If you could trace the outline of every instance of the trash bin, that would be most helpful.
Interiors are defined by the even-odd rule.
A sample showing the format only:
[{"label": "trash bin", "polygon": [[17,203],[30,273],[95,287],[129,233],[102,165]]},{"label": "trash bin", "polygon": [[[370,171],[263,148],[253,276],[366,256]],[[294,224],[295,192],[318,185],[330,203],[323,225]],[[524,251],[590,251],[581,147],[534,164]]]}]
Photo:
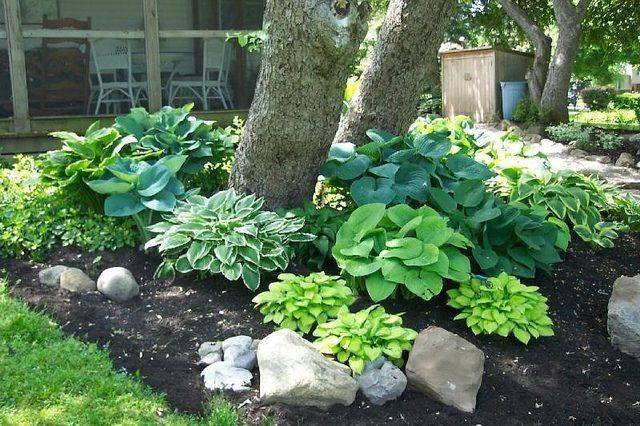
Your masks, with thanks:
[{"label": "trash bin", "polygon": [[527,81],[501,81],[502,97],[502,103],[503,119],[512,119],[515,108],[519,100],[526,96],[528,89]]}]

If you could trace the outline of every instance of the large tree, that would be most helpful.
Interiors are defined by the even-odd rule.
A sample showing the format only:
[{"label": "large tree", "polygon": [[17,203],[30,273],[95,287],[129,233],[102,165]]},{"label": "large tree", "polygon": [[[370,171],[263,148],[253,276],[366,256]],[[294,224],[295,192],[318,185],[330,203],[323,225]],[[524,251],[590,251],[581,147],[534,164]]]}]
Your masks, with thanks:
[{"label": "large tree", "polygon": [[375,46],[362,75],[359,89],[350,103],[350,107],[347,113],[342,119],[334,141],[341,142],[347,141],[360,144],[366,140],[365,131],[371,128],[379,128],[397,134],[405,132],[416,117],[419,97],[433,75],[434,62],[437,65],[437,53],[443,39],[444,32],[456,4],[456,0],[391,0]]},{"label": "large tree", "polygon": [[267,207],[293,207],[312,197],[318,172],[324,161],[338,125],[344,90],[349,74],[349,65],[366,33],[369,5],[361,0],[267,0],[264,16],[265,40],[263,46],[263,59],[254,99],[250,109],[230,179],[230,185],[241,192],[256,194],[265,198]]}]

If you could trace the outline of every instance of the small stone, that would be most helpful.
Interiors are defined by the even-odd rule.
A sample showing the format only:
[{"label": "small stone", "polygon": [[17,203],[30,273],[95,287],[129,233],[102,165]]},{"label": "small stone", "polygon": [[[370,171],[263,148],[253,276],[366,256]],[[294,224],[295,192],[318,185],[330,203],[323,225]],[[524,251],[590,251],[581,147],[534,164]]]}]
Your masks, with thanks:
[{"label": "small stone", "polygon": [[112,267],[103,271],[98,278],[97,283],[97,289],[103,294],[110,299],[119,302],[125,302],[130,300],[139,294],[139,287],[131,272],[127,269],[122,267]]},{"label": "small stone", "polygon": [[406,368],[407,379],[410,387],[447,405],[453,406],[464,412],[474,412],[477,393],[481,385],[484,368],[484,353],[475,346],[461,337],[438,327],[432,326],[421,331],[416,339],[410,352]]},{"label": "small stone", "polygon": [[505,131],[510,128],[509,127],[513,126],[513,124],[510,120],[504,119],[503,119],[498,126],[498,129],[502,131]]},{"label": "small stone", "polygon": [[616,280],[613,286],[613,290],[608,304],[607,325],[612,345],[617,348],[622,352],[640,359],[640,274],[633,277],[622,276]]},{"label": "small stone", "polygon": [[312,344],[291,330],[283,329],[275,332],[263,339],[258,348],[257,355],[260,374],[260,397],[262,403],[269,404],[280,402],[285,404],[301,406],[312,406],[324,409],[336,404],[341,404],[347,406],[353,404],[358,388],[358,384],[351,374],[350,368],[329,359],[322,355]]},{"label": "small stone", "polygon": [[222,355],[221,351],[219,352],[212,352],[207,354],[198,361],[198,364],[203,365],[210,365],[216,362],[222,361]]},{"label": "small stone", "polygon": [[230,390],[234,392],[241,392],[249,390],[253,375],[247,370],[235,367],[230,363],[224,361],[220,361],[212,364],[207,367],[202,371],[201,375],[204,379],[205,387],[211,390]]},{"label": "small stone", "polygon": [[525,135],[524,131],[519,127],[515,125],[513,125],[508,128],[508,131],[520,137],[524,137]]},{"label": "small stone", "polygon": [[629,142],[633,143],[640,144],[640,133],[636,134],[635,134],[629,137]]},{"label": "small stone", "polygon": [[356,377],[360,389],[370,402],[374,405],[382,405],[387,402],[399,398],[407,387],[407,379],[400,369],[388,361],[384,361],[383,357],[383,363],[381,368],[373,368],[373,365],[361,375]]},{"label": "small stone", "polygon": [[640,162],[636,163],[636,168],[639,168],[640,170]]},{"label": "small stone", "polygon": [[60,283],[60,277],[63,272],[69,268],[63,265],[56,265],[42,270],[38,272],[39,281],[41,284],[53,287],[59,287]]},{"label": "small stone", "polygon": [[81,270],[77,268],[68,268],[60,274],[60,288],[72,292],[85,293],[95,291],[97,287],[95,282]]},{"label": "small stone", "polygon": [[199,358],[203,358],[207,355],[211,353],[219,353],[222,357],[222,346],[221,342],[203,342],[198,349]]},{"label": "small stone", "polygon": [[602,164],[611,164],[612,162],[611,158],[607,156],[595,155],[589,155],[584,157],[585,160],[598,162]]},{"label": "small stone", "polygon": [[528,143],[533,144],[539,144],[543,137],[538,134],[525,134],[524,138]]},{"label": "small stone", "polygon": [[224,361],[232,363],[235,367],[243,368],[248,370],[252,370],[255,366],[257,362],[257,355],[256,350],[248,349],[244,349],[239,346],[231,346],[224,351]]},{"label": "small stone", "polygon": [[222,347],[223,351],[232,346],[238,346],[246,350],[251,347],[252,339],[250,336],[243,335],[239,335],[225,339],[222,343]]},{"label": "small stone", "polygon": [[570,155],[571,155],[578,158],[584,158],[588,156],[589,155],[588,152],[585,151],[580,149],[574,149],[570,151]]},{"label": "small stone", "polygon": [[628,153],[622,153],[617,160],[616,159],[615,165],[621,167],[634,167],[635,163],[636,163],[635,158],[634,156]]}]

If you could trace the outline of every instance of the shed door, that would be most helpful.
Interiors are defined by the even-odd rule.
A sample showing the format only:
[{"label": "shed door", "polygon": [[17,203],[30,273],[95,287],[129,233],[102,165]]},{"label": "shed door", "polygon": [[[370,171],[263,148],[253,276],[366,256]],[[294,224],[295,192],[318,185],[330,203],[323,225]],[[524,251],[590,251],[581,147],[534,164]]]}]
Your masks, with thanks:
[{"label": "shed door", "polygon": [[478,122],[485,122],[491,120],[495,114],[495,93],[494,56],[490,55],[463,56],[459,57],[453,56],[445,59],[443,66],[443,94],[444,114],[449,117],[457,115],[466,115]]}]

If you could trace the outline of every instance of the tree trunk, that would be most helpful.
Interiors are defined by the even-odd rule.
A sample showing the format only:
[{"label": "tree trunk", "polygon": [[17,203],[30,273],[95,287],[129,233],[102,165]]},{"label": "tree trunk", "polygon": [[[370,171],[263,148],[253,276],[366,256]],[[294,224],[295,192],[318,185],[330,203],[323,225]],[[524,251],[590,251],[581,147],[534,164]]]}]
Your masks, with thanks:
[{"label": "tree trunk", "polygon": [[556,122],[567,122],[569,118],[568,111],[568,94],[573,66],[579,47],[581,35],[581,24],[590,0],[582,0],[576,7],[568,0],[553,0],[554,11],[558,25],[559,31],[556,49],[551,63],[542,95],[540,109],[545,121]]},{"label": "tree trunk", "polygon": [[512,0],[497,0],[506,12],[518,25],[527,35],[535,47],[535,55],[532,67],[527,73],[527,79],[531,100],[540,108],[543,90],[545,86],[551,58],[551,40],[538,25],[529,17],[525,11]]},{"label": "tree trunk", "polygon": [[319,169],[324,162],[339,120],[344,90],[349,73],[349,65],[366,33],[369,7],[354,0],[267,0],[264,17],[267,38],[264,43],[262,64],[254,98],[245,126],[241,142],[236,152],[236,161],[230,176],[230,185],[240,192],[251,193],[264,197],[268,208],[298,206],[301,201],[312,197]]},{"label": "tree trunk", "polygon": [[443,39],[445,29],[455,6],[455,0],[391,0],[374,49],[362,76],[359,90],[351,101],[349,111],[342,119],[334,142],[352,142],[359,145],[367,141],[365,133],[370,128],[382,129],[397,134],[405,133],[417,115],[417,104],[422,91],[428,83],[429,67],[437,57],[437,53]]}]

